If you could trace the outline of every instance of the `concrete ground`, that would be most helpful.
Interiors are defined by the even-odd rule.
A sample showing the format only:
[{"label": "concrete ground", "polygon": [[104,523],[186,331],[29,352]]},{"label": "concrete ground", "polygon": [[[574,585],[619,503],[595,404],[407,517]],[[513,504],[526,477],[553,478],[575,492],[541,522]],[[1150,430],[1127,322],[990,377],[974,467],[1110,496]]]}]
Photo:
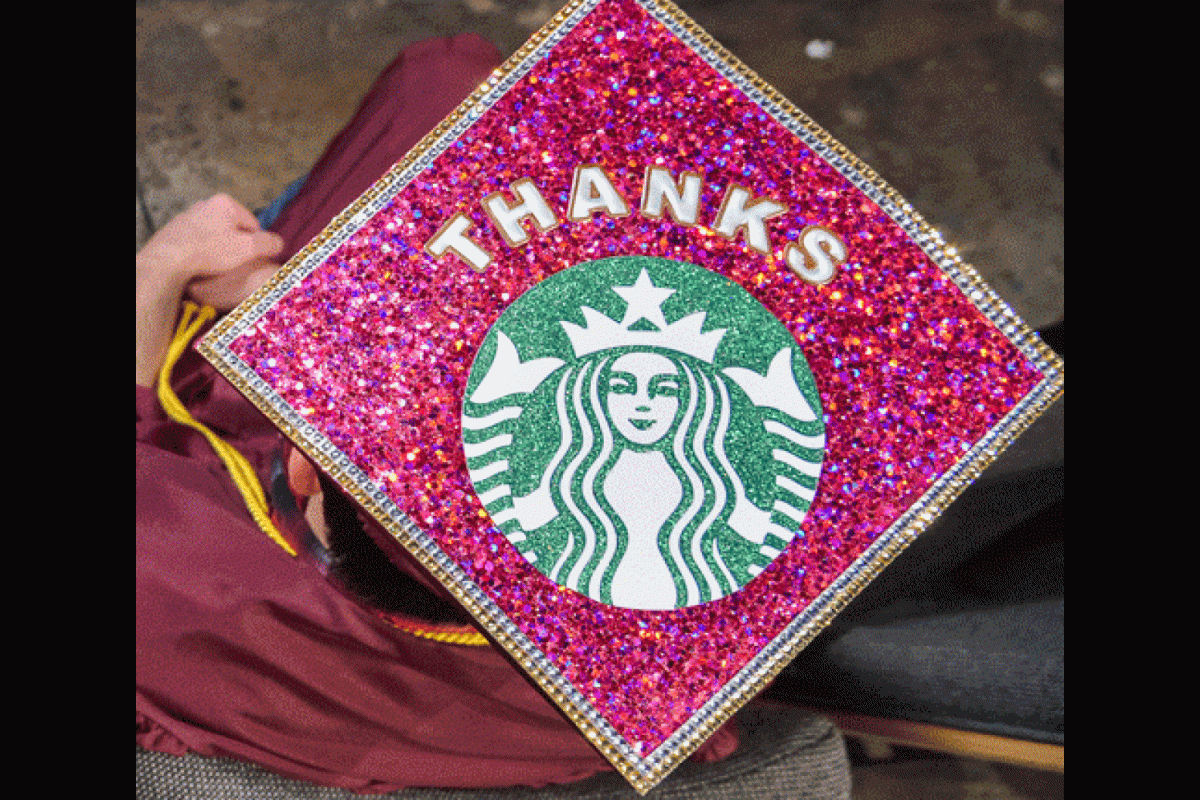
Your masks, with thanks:
[{"label": "concrete ground", "polygon": [[[1063,190],[1063,4],[1052,0],[869,0],[683,0],[681,7],[730,50],[872,166],[943,232],[1032,326],[1040,328],[1064,317]],[[329,139],[348,121],[371,81],[403,46],[427,37],[476,30],[509,55],[562,4],[562,0],[138,0],[135,7],[136,83],[137,241],[192,202],[226,190],[252,208],[263,205],[312,165]]]},{"label": "concrete ground", "polygon": [[[1034,328],[1064,319],[1063,185],[1064,11],[1061,0],[676,0],[709,33],[873,167],[931,221]],[[186,206],[221,190],[252,208],[261,207],[310,167],[331,137],[349,120],[374,77],[405,45],[429,37],[475,30],[509,55],[564,3],[560,0],[136,0],[136,245]],[[855,777],[855,798],[1050,798],[1062,795],[1062,777],[982,763],[909,753],[883,763],[861,758]]]}]

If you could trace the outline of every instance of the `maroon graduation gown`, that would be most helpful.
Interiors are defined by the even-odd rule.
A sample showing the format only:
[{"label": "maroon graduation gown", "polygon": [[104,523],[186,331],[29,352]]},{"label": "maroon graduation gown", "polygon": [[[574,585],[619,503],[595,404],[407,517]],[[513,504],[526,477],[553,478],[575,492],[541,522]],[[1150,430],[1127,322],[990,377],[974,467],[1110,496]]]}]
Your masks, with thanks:
[{"label": "maroon graduation gown", "polygon": [[[404,633],[355,600],[331,586],[307,557],[291,558],[255,525],[220,459],[200,434],[168,419],[151,391],[137,386],[136,707],[138,745],[175,755],[186,752],[242,758],[291,777],[364,792],[386,792],[409,786],[487,787],[571,782],[611,767],[570,723],[495,648],[445,644]],[[380,76],[351,122],[330,144],[297,197],[272,227],[286,239],[284,258],[291,256],[427,133],[501,62],[496,48],[475,35],[427,41],[407,48]],[[172,386],[194,415],[248,457],[266,486],[272,458],[286,458],[288,444],[272,424],[194,352],[187,353],[175,368]],[[703,760],[721,759],[736,748],[737,736],[727,724],[694,757]],[[415,566],[401,565],[429,586],[433,582]]]}]

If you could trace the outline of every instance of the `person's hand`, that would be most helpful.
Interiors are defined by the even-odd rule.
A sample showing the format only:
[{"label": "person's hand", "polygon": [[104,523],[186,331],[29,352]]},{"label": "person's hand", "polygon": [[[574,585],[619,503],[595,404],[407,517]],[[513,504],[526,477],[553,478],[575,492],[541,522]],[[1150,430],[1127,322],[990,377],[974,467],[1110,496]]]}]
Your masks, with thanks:
[{"label": "person's hand", "polygon": [[279,267],[275,260],[285,244],[280,236],[262,229],[252,213],[228,195],[218,194],[191,207],[154,234],[136,255],[137,308],[137,384],[151,386],[164,357],[179,303],[185,291],[194,299],[222,311],[231,309],[264,284]]},{"label": "person's hand", "polygon": [[330,545],[330,528],[325,517],[323,491],[316,469],[309,460],[293,447],[289,451],[286,468],[289,488],[295,497],[311,530],[321,543],[328,549]]},{"label": "person's hand", "polygon": [[145,281],[174,294],[187,289],[194,299],[223,311],[233,308],[269,279],[279,265],[273,261],[283,248],[283,239],[276,234],[263,230],[252,213],[228,195],[217,194],[192,206],[154,234],[137,255],[138,284]]}]

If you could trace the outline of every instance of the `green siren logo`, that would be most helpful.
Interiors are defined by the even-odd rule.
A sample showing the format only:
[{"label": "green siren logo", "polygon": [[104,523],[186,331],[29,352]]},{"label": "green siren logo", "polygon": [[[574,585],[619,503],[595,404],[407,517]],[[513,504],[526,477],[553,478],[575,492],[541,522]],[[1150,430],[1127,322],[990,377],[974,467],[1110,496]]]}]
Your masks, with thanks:
[{"label": "green siren logo", "polygon": [[817,387],[793,336],[745,290],[722,276],[688,263],[648,257],[616,257],[569,267],[536,285],[505,310],[487,336],[473,365],[463,403],[463,443],[473,487],[495,524],[531,564],[551,580],[607,605],[663,611],[713,601],[741,589],[794,539],[814,497],[824,452],[824,429]]}]

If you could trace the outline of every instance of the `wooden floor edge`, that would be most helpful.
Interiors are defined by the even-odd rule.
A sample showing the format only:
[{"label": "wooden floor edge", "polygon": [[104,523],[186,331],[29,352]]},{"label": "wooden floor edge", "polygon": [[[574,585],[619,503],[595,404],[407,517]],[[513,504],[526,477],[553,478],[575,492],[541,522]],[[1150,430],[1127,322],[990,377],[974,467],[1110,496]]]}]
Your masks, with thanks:
[{"label": "wooden floor edge", "polygon": [[876,718],[824,709],[811,708],[809,710],[831,719],[844,734],[854,736],[865,736],[897,745],[923,748],[968,757],[1063,773],[1065,762],[1065,746],[1041,743],[905,720]]}]

